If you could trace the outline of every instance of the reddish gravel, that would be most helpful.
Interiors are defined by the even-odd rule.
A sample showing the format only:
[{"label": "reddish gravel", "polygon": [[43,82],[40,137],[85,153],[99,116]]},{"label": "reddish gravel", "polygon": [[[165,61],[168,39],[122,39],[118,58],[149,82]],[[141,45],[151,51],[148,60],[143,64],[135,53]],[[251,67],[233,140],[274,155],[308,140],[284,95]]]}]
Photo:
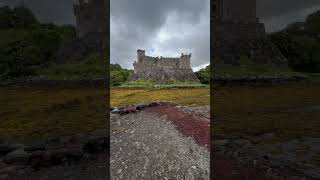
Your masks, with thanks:
[{"label": "reddish gravel", "polygon": [[[206,146],[210,151],[210,126],[209,121],[203,118],[193,114],[184,112],[175,107],[177,105],[166,103],[158,106],[146,108],[145,111],[159,114],[161,116],[166,116],[166,120],[167,119],[174,123],[179,131],[186,136],[191,137],[196,141],[196,143],[202,146]],[[213,174],[212,175],[213,179],[226,180],[251,180],[255,179],[264,180],[279,180],[286,179],[289,177],[276,177],[271,174],[266,172],[266,170],[260,170],[259,168],[249,165],[245,165],[236,160],[229,159],[211,150],[211,153],[213,153],[212,170]]]},{"label": "reddish gravel", "polygon": [[153,112],[157,113],[161,115],[166,115],[168,120],[172,121],[176,126],[179,131],[186,136],[191,137],[196,141],[196,143],[202,146],[206,146],[209,151],[210,147],[210,127],[209,121],[205,119],[190,113],[187,113],[179,110],[172,104],[167,103],[159,106],[147,108],[146,111],[149,112]]}]

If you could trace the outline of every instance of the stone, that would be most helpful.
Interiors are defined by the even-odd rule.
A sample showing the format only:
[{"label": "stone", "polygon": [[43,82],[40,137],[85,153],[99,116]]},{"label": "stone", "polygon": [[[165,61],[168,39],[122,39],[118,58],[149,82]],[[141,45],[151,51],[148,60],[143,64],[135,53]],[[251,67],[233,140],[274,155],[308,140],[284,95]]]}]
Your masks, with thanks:
[{"label": "stone", "polygon": [[19,149],[17,150],[16,150],[6,155],[4,159],[4,162],[9,164],[20,165],[26,165],[28,162],[30,156],[29,153],[25,152],[23,149]]},{"label": "stone", "polygon": [[134,69],[134,74],[129,78],[133,81],[141,79],[148,80],[156,81],[162,83],[173,81],[189,81],[200,82],[196,75],[194,74],[190,64],[191,62],[191,54],[181,54],[181,56],[176,58],[154,57],[146,56],[144,50],[137,49],[137,53],[138,59],[133,63]]},{"label": "stone", "polygon": [[10,145],[9,144],[9,149],[12,151],[14,151],[18,149],[24,149],[25,147],[25,145],[23,144],[18,143],[14,143]]},{"label": "stone", "polygon": [[24,150],[28,152],[37,151],[45,150],[46,142],[44,139],[35,139],[37,140],[32,140],[28,142],[25,143],[25,147]]},{"label": "stone", "polygon": [[16,172],[17,171],[17,167],[15,166],[7,166],[5,167],[0,169],[0,173],[1,175],[6,174],[12,174]]},{"label": "stone", "polygon": [[120,110],[116,108],[110,111],[112,112],[110,113],[115,114],[120,112]]},{"label": "stone", "polygon": [[142,110],[148,107],[148,105],[139,105],[135,108],[138,110]]},{"label": "stone", "polygon": [[152,107],[158,106],[161,105],[157,102],[154,102],[152,103],[151,103],[147,106]]}]

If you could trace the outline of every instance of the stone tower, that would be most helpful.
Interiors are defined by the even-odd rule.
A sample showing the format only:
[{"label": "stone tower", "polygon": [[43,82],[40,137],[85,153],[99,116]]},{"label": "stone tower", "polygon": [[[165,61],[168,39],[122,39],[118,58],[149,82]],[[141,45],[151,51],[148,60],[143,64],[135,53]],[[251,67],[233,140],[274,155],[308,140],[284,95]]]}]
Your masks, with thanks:
[{"label": "stone tower", "polygon": [[136,80],[140,79],[158,81],[158,82],[179,81],[194,81],[199,82],[198,78],[194,74],[191,67],[191,54],[184,54],[182,53],[180,57],[156,57],[146,56],[145,50],[137,49],[137,60],[133,63],[134,69],[134,73],[130,80]]},{"label": "stone tower", "polygon": [[74,5],[74,14],[76,18],[76,26],[78,37],[81,38],[90,33],[94,33],[97,34],[102,33],[104,24],[103,21],[104,20],[103,16],[106,15],[103,8],[104,5],[103,0],[77,0],[77,1]]},{"label": "stone tower", "polygon": [[213,53],[214,63],[221,63],[237,65],[239,64],[240,57],[244,56],[248,57],[257,63],[270,64],[279,64],[286,63],[286,60],[277,48],[272,43],[268,38],[265,29],[264,24],[259,22],[259,19],[256,14],[256,0],[216,0],[213,4],[213,12],[211,17],[214,22],[213,31],[214,45]]}]

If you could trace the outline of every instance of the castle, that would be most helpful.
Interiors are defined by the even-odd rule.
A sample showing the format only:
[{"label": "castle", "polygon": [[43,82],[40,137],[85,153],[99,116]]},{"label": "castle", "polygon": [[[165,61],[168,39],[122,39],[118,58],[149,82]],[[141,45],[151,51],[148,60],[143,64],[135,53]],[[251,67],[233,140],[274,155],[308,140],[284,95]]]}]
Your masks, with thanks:
[{"label": "castle", "polygon": [[265,31],[264,23],[259,22],[256,13],[256,0],[215,0],[212,4],[212,9],[213,11],[211,19],[213,22],[213,38],[214,46],[212,52],[214,63],[221,63],[238,65],[241,56],[246,56],[258,63],[267,64],[283,64],[287,62],[285,58],[269,39]]},{"label": "castle", "polygon": [[76,18],[76,28],[78,37],[81,38],[91,33],[96,34],[102,33],[103,29],[104,23],[103,24],[104,19],[103,17],[107,15],[103,7],[105,5],[102,0],[78,0],[78,2],[74,4],[74,14]]},{"label": "castle", "polygon": [[134,73],[130,80],[144,79],[145,80],[152,80],[160,82],[177,81],[194,81],[198,82],[199,81],[193,72],[190,65],[191,59],[191,54],[184,54],[182,53],[180,57],[176,58],[160,57],[156,57],[146,56],[144,50],[138,49],[137,52],[137,61],[133,62],[134,69]]}]

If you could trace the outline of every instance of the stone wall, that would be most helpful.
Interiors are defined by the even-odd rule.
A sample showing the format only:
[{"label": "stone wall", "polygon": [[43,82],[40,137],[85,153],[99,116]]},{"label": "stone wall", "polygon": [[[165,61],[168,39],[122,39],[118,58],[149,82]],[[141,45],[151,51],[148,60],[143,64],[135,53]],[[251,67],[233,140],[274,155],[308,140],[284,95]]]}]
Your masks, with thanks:
[{"label": "stone wall", "polygon": [[146,56],[144,50],[137,50],[137,61],[135,61],[133,65],[134,67],[134,73],[130,80],[144,79],[149,80],[153,80],[161,82],[174,81],[199,81],[197,77],[194,75],[190,65],[191,54],[186,55],[182,53],[179,58],[163,57],[156,57]]},{"label": "stone wall", "polygon": [[78,37],[81,38],[87,34],[90,33],[102,33],[104,24],[103,22],[103,18],[105,14],[103,7],[104,5],[102,0],[79,0],[79,2],[78,3],[74,5],[74,14],[76,17],[76,26]]},{"label": "stone wall", "polygon": [[214,42],[213,56],[215,63],[221,63],[238,65],[241,56],[247,56],[256,63],[271,64],[269,63],[280,64],[288,63],[286,59],[268,38],[265,29],[264,24],[259,22],[258,18],[256,18],[256,0],[246,0],[242,1],[232,0],[218,0],[213,6],[214,10],[212,19],[214,22],[213,34]]}]

